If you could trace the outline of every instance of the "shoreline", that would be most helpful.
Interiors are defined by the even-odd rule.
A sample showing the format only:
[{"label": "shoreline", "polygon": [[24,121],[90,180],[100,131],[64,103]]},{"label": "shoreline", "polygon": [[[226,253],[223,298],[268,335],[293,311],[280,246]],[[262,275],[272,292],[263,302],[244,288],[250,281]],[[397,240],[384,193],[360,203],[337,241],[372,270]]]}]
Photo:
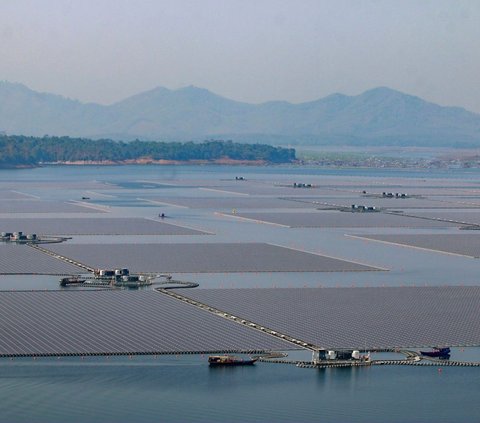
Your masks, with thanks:
[{"label": "shoreline", "polygon": [[68,161],[39,163],[38,166],[106,166],[141,165],[158,165],[162,166],[167,165],[242,165],[261,166],[273,164],[264,160],[238,160],[222,158],[223,159],[209,160],[188,160],[184,161],[159,159],[160,160],[148,159],[144,159],[112,160],[103,160],[99,161],[91,160]]},{"label": "shoreline", "polygon": [[346,169],[345,170],[353,169],[362,170],[370,169],[407,171],[414,170],[471,170],[480,169],[480,162],[470,166],[459,166],[458,163],[445,162],[427,163],[429,162],[408,164],[401,162],[396,165],[394,164],[389,165],[381,161],[369,165],[365,163],[360,164],[350,163],[338,164],[325,162],[314,160],[299,160],[277,163],[264,160],[237,160],[224,158],[213,160],[166,160],[162,159],[158,160],[144,158],[140,159],[116,160],[90,160],[68,161],[44,162],[33,164],[0,164],[0,170],[14,170],[29,169],[45,167],[58,167],[65,166],[70,167],[75,166],[79,167],[98,166],[126,166],[130,165],[147,166],[228,166],[256,166],[260,167],[275,166],[295,166],[301,168]]}]

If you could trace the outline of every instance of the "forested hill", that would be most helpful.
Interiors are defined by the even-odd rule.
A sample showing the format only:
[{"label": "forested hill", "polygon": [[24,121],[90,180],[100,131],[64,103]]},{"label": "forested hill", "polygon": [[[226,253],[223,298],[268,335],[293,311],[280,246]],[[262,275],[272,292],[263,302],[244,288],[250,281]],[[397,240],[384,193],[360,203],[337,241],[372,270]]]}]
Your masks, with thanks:
[{"label": "forested hill", "polygon": [[287,163],[295,160],[295,150],[267,145],[259,144],[241,144],[230,141],[222,141],[212,140],[201,143],[185,142],[187,143],[142,141],[122,142],[106,139],[98,140],[64,137],[33,137],[0,135],[0,167],[12,167],[26,165],[36,165],[41,163],[88,162],[112,162],[116,163],[140,161],[177,161],[181,162],[196,161],[204,161],[211,162],[223,160],[242,161],[258,161],[268,163]]}]

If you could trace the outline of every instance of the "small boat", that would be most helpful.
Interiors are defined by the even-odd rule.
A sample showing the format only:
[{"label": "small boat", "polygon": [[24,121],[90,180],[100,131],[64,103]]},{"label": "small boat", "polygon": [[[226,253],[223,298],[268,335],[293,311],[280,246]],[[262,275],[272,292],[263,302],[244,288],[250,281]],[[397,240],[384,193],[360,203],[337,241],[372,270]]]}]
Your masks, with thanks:
[{"label": "small boat", "polygon": [[450,353],[451,351],[449,347],[441,347],[443,348],[438,347],[434,347],[431,351],[420,351],[421,354],[428,357],[444,358],[448,358],[450,357]]},{"label": "small boat", "polygon": [[210,366],[230,366],[249,365],[253,365],[259,358],[249,358],[245,359],[230,355],[216,355],[214,356],[209,356],[208,361]]},{"label": "small boat", "polygon": [[65,277],[60,280],[60,284],[63,288],[64,287],[71,285],[78,285],[82,284],[86,282],[86,279],[82,278],[81,278],[78,276],[74,276],[70,277]]}]

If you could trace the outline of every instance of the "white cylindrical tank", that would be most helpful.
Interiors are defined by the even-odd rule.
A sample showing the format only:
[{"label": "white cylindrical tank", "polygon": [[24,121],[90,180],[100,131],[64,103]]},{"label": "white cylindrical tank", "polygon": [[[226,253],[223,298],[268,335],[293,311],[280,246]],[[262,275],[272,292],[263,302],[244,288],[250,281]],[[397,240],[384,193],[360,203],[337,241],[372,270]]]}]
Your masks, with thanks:
[{"label": "white cylindrical tank", "polygon": [[115,269],[115,275],[120,276],[123,274],[121,269]]},{"label": "white cylindrical tank", "polygon": [[99,275],[101,276],[105,276],[105,271],[106,270],[102,269],[99,271]]},{"label": "white cylindrical tank", "polygon": [[360,358],[360,354],[359,350],[354,350],[352,353],[352,359],[359,360]]},{"label": "white cylindrical tank", "polygon": [[337,356],[337,355],[336,351],[331,350],[329,351],[328,351],[327,355],[327,359],[331,360],[335,360]]}]

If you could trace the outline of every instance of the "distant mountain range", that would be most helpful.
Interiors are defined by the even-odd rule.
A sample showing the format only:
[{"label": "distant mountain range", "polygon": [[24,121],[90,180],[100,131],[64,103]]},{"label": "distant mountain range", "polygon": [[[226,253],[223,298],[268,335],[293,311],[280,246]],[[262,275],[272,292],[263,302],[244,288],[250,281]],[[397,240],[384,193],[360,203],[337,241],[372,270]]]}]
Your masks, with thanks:
[{"label": "distant mountain range", "polygon": [[356,96],[334,94],[315,101],[298,104],[278,101],[256,104],[238,102],[217,95],[207,90],[191,86],[176,90],[158,88],[138,94],[108,106],[90,103],[86,104],[56,95],[36,92],[23,85],[0,81],[0,130],[10,134],[35,135],[64,135],[80,137],[131,140],[136,139],[166,141],[179,141],[213,139],[230,139],[234,141],[278,144],[329,145],[480,146],[480,115],[457,107],[443,107],[391,89],[382,87],[373,89]]}]

